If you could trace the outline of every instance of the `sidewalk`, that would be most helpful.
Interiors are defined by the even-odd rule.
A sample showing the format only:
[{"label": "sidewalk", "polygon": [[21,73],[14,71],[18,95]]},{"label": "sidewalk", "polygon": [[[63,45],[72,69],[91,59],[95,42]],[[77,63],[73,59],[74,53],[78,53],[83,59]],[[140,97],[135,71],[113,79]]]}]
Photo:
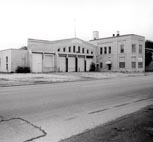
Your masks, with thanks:
[{"label": "sidewalk", "polygon": [[84,72],[82,73],[59,73],[41,74],[31,74],[33,73],[27,74],[0,74],[0,87],[2,87],[24,85],[36,84],[49,83],[65,82],[72,81],[79,81],[101,79],[108,79],[122,77],[131,77],[140,76],[149,75],[153,75],[152,73],[123,73],[101,72]]}]

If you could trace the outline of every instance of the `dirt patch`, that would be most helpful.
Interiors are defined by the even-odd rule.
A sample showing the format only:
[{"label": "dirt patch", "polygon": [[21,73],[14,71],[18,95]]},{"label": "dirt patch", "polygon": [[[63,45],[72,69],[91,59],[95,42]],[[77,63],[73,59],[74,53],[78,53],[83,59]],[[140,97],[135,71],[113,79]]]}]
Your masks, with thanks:
[{"label": "dirt patch", "polygon": [[151,105],[137,112],[124,116],[106,124],[95,128],[90,130],[85,131],[85,132],[75,136],[73,136],[67,139],[59,141],[62,142],[153,142],[153,105]]}]

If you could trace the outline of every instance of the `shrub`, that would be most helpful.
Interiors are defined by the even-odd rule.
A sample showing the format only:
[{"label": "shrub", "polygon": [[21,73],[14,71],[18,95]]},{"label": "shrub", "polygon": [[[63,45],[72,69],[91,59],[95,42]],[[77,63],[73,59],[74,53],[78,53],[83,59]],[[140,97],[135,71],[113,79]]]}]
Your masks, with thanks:
[{"label": "shrub", "polygon": [[96,68],[95,63],[92,62],[90,66],[90,71],[89,69],[90,72],[95,71],[96,71]]},{"label": "shrub", "polygon": [[30,73],[30,67],[24,67],[18,66],[16,70],[16,73]]}]

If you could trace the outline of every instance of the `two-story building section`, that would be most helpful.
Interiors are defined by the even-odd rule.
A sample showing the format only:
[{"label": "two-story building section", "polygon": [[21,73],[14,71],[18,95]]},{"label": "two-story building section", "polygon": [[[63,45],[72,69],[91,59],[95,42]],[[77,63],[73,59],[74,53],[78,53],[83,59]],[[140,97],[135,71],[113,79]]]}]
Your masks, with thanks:
[{"label": "two-story building section", "polygon": [[115,35],[114,33],[112,37],[103,38],[99,38],[98,32],[94,33],[94,35],[93,40],[89,41],[91,43],[97,46],[96,51],[96,61],[97,67],[99,71],[122,71],[127,72],[125,71],[132,72],[143,72],[145,68],[145,38],[142,36],[136,35],[134,34],[120,35],[119,32]]}]

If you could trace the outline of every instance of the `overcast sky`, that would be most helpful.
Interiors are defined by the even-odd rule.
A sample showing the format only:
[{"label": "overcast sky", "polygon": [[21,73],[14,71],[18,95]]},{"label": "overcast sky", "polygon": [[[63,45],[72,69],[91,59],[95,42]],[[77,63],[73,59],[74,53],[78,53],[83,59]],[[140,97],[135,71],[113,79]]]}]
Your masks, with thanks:
[{"label": "overcast sky", "polygon": [[77,37],[84,40],[88,40],[92,39],[92,31],[100,31],[100,37],[106,37],[110,36],[118,30],[120,31],[120,34],[131,34],[131,33],[145,36],[146,39],[153,40],[153,0],[0,0],[0,49],[15,48],[19,48],[22,46],[27,45],[27,39],[30,38],[42,39],[51,40],[56,40],[61,39],[70,38],[74,37],[74,25],[76,25],[76,31]]}]

